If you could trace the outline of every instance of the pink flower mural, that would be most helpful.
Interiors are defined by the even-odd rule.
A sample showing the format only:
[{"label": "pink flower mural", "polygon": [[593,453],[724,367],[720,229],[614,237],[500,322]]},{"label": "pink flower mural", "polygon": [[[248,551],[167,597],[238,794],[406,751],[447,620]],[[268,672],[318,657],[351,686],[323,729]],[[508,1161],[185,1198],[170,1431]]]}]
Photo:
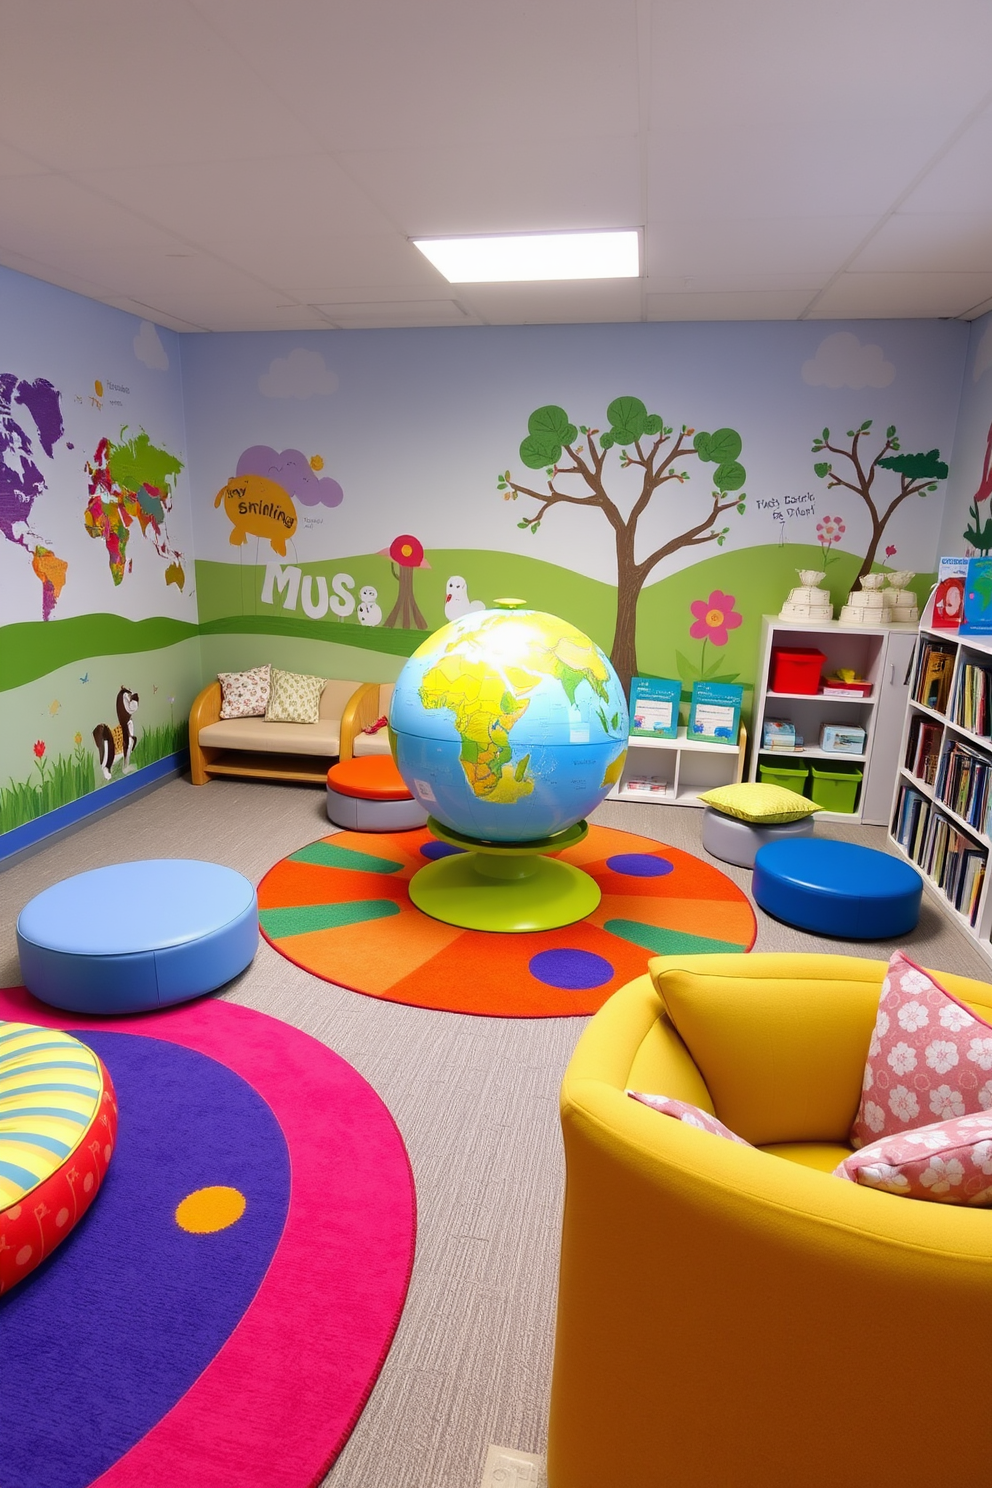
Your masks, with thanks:
[{"label": "pink flower mural", "polygon": [[709,643],[721,648],[729,644],[729,633],[742,625],[742,615],[735,609],[736,597],[714,589],[707,598],[692,601],[689,607],[694,620],[689,629],[690,638],[702,642],[698,664],[676,650],[675,654],[679,675],[684,683],[691,685],[694,681],[706,681],[726,683],[736,681],[738,672],[721,673],[720,669],[724,662],[718,659],[706,667],[706,648]]},{"label": "pink flower mural", "polygon": [[694,601],[689,605],[696,622],[689,628],[692,639],[710,641],[717,646],[725,646],[729,639],[729,630],[738,628],[742,622],[742,615],[734,610],[735,598],[715,589],[707,599]]},{"label": "pink flower mural", "polygon": [[825,516],[817,525],[816,529],[818,541],[820,545],[824,560],[824,566],[829,560],[831,547],[838,543],[846,530],[846,526],[841,517]]}]

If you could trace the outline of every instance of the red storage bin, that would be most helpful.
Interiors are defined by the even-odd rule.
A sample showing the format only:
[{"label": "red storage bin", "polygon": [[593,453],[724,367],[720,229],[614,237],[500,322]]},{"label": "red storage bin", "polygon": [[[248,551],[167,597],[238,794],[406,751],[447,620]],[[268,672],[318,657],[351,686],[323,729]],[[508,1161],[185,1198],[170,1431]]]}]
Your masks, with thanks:
[{"label": "red storage bin", "polygon": [[798,647],[794,648],[773,648],[772,657],[770,691],[788,693],[817,694],[820,689],[820,677],[826,658],[825,654],[813,648]]}]

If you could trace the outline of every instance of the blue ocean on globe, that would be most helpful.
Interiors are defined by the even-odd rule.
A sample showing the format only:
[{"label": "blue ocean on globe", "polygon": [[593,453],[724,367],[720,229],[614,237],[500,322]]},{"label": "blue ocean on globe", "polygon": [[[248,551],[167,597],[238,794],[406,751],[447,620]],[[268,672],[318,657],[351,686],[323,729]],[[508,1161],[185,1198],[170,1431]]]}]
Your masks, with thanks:
[{"label": "blue ocean on globe", "polygon": [[401,671],[391,702],[390,729],[396,763],[410,791],[443,826],[468,836],[494,842],[532,842],[564,830],[590,813],[620,778],[628,737],[628,710],[621,684],[607,657],[585,634],[565,621],[540,611],[495,609],[472,613],[443,627],[420,646]]}]

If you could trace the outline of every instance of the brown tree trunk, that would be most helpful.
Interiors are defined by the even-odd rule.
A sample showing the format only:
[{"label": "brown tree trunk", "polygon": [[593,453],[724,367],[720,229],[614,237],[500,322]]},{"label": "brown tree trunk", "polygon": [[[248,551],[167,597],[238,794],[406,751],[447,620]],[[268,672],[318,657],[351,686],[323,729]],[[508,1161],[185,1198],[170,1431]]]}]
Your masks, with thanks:
[{"label": "brown tree trunk", "polygon": [[873,530],[869,546],[856,579],[855,584],[860,583],[861,579],[871,572],[876,556],[877,551],[884,529],[884,523],[873,522]]},{"label": "brown tree trunk", "polygon": [[631,679],[637,672],[636,635],[637,606],[645,575],[638,571],[634,558],[634,533],[623,528],[616,534],[617,568],[617,614],[610,660],[618,675],[625,694],[629,701]]},{"label": "brown tree trunk", "polygon": [[384,623],[388,628],[428,629],[427,623],[418,606],[414,595],[413,582],[413,569],[408,567],[400,567],[398,571],[398,593],[397,600]]}]

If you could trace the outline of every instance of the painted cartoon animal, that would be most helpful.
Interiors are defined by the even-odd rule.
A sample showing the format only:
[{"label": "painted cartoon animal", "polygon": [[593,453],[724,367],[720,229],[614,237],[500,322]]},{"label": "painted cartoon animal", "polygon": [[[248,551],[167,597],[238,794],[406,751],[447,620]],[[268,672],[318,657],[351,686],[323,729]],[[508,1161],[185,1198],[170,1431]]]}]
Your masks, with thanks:
[{"label": "painted cartoon animal", "polygon": [[450,621],[455,620],[475,611],[480,611],[486,608],[484,602],[477,600],[469,600],[466,581],[462,576],[453,576],[448,579],[446,587],[445,612],[446,619]]},{"label": "painted cartoon animal", "polygon": [[382,624],[382,613],[378,602],[378,591],[372,586],[365,586],[360,591],[357,612],[359,623],[365,626],[373,627]]},{"label": "painted cartoon animal", "polygon": [[130,763],[131,756],[136,740],[134,717],[139,704],[139,695],[123,686],[117,695],[116,708],[118,724],[113,726],[103,723],[97,725],[93,733],[103,775],[109,782],[114,764],[119,757],[123,758],[122,774],[130,773],[133,768]]},{"label": "painted cartoon animal", "polygon": [[232,524],[229,542],[236,547],[244,544],[249,534],[268,539],[274,552],[281,557],[286,557],[286,542],[295,533],[298,523],[297,514],[291,498],[282,486],[266,477],[255,474],[232,477],[217,494],[214,505],[218,508],[223,500],[225,512]]}]

